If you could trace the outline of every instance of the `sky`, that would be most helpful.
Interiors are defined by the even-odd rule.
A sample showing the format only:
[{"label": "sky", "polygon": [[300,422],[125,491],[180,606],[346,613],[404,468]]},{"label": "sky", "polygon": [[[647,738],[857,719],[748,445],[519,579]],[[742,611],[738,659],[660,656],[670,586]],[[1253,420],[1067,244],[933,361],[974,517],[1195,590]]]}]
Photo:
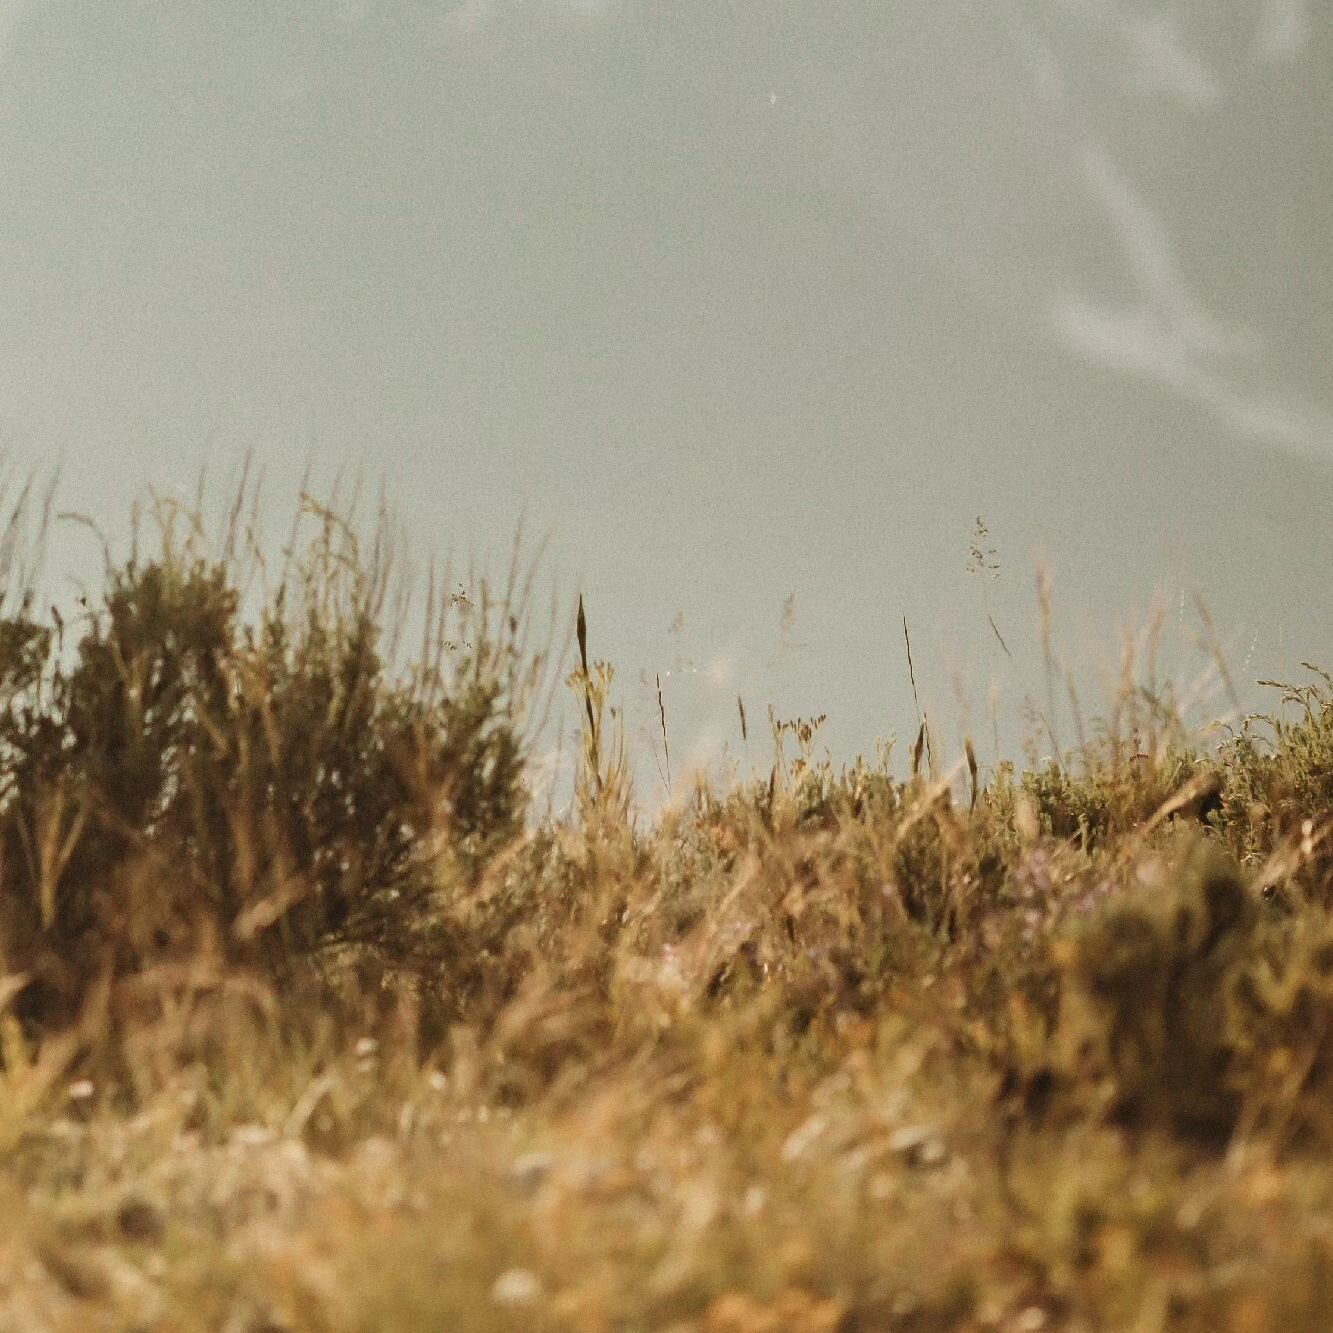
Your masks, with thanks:
[{"label": "sky", "polygon": [[[12,475],[61,465],[60,503],[119,531],[144,490],[191,496],[205,464],[221,495],[251,453],[280,514],[309,466],[317,491],[342,472],[385,487],[418,566],[435,556],[501,573],[521,523],[564,621],[584,595],[592,656],[612,662],[644,807],[667,797],[655,688],[661,679],[677,794],[695,764],[772,759],[767,717],[827,716],[816,750],[843,764],[896,736],[901,760],[925,706],[946,759],[973,733],[985,763],[1021,749],[1025,697],[1046,698],[1036,571],[1049,573],[1054,642],[1091,715],[1107,705],[1125,637],[1166,616],[1165,673],[1188,687],[1208,668],[1195,595],[1208,605],[1246,707],[1264,697],[1253,681],[1333,661],[1333,153],[1333,28],[1312,0],[1135,4],[1116,0],[360,0],[164,5],[95,0],[0,0],[0,448]],[[53,598],[98,566],[89,533],[65,523],[51,537]],[[540,768],[565,796],[577,716],[564,707],[538,745]],[[1231,703],[1206,681],[1200,706],[1222,716]],[[902,619],[911,630],[917,698],[908,677]],[[969,558],[981,517],[986,566]]]}]

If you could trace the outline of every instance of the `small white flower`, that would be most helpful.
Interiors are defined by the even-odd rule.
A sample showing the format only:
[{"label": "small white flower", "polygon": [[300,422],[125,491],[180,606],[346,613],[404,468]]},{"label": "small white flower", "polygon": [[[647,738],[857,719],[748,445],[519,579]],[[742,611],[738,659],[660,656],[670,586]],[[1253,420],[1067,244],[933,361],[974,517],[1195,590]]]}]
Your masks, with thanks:
[{"label": "small white flower", "polygon": [[491,1299],[497,1305],[509,1307],[531,1305],[541,1300],[544,1293],[540,1278],[529,1270],[516,1268],[505,1271],[496,1279],[491,1292]]},{"label": "small white flower", "polygon": [[782,1161],[790,1162],[802,1157],[808,1149],[826,1130],[826,1122],[822,1116],[817,1114],[812,1116],[790,1134],[784,1142],[781,1152]]}]

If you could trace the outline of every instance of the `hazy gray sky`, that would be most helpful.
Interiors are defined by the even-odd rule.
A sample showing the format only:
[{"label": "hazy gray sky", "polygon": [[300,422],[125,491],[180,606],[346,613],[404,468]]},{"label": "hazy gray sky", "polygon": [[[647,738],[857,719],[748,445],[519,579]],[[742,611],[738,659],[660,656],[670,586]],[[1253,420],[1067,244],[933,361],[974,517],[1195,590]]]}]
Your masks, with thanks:
[{"label": "hazy gray sky", "polygon": [[[1333,152],[1333,37],[1318,5],[1291,0],[1136,4],[1123,0],[766,0],[452,0],[295,0],[185,5],[0,0],[0,439],[16,469],[64,460],[63,502],[118,525],[145,484],[191,492],[206,455],[220,478],[251,448],[265,462],[273,501],[287,501],[310,457],[321,480],[346,467],[387,481],[422,562],[433,551],[502,564],[520,516],[551,541],[545,567],[567,597],[585,591],[596,654],[614,662],[633,733],[655,721],[654,673],[663,674],[675,763],[739,745],[735,695],[746,697],[752,760],[768,756],[765,711],[830,715],[824,736],[840,760],[916,725],[900,636],[908,615],[923,694],[951,746],[965,726],[988,736],[987,693],[997,685],[1007,739],[1021,735],[1020,701],[1042,681],[1033,579],[1039,557],[1054,573],[1056,634],[1096,711],[1125,626],[1141,625],[1156,594],[1185,643],[1196,628],[1187,594],[1204,593],[1242,679],[1333,659]],[[965,569],[976,516],[985,515],[1001,568],[987,583]],[[54,561],[92,561],[86,534],[64,531]],[[639,741],[641,795],[656,800],[647,741]],[[1176,666],[1188,678],[1204,661],[1182,649]]]}]

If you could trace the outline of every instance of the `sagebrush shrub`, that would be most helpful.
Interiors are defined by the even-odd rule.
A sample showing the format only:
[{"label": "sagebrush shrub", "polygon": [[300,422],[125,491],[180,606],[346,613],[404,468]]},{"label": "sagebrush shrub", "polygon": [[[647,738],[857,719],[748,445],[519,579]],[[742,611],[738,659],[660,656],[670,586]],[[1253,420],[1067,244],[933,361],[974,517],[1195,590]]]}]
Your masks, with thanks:
[{"label": "sagebrush shrub", "polygon": [[100,604],[57,634],[24,611],[0,622],[0,866],[4,887],[0,934],[4,968],[31,978],[22,1002],[32,1018],[70,1017],[96,977],[114,978],[205,949],[229,962],[254,962],[274,977],[290,962],[342,945],[372,955],[386,967],[411,967],[422,949],[439,946],[434,897],[449,877],[462,884],[521,827],[525,806],[515,618],[497,635],[478,616],[468,628],[472,642],[445,671],[439,651],[413,674],[391,674],[382,651],[385,569],[361,566],[354,538],[322,512],[323,531],[255,616],[244,621],[233,567],[164,538],[161,555],[110,570]]}]

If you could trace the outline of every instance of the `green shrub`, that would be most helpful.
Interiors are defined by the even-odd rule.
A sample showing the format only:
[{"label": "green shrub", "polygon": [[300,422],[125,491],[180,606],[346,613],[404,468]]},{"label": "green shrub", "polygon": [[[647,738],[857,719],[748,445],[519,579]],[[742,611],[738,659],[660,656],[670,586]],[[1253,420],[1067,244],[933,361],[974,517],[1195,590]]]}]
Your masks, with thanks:
[{"label": "green shrub", "polygon": [[1181,1131],[1224,1138],[1234,1126],[1240,1102],[1232,1080],[1235,1036],[1223,1019],[1227,995],[1248,958],[1258,914],[1249,889],[1235,865],[1213,845],[1199,839],[1160,863],[1160,875],[1116,896],[1075,934],[1068,955],[1069,971],[1061,1018],[1066,1057],[1082,1079],[1105,1078],[1114,1117],[1130,1122],[1164,1122]]},{"label": "green shrub", "polygon": [[1333,928],[1320,912],[1294,918],[1265,903],[1234,861],[1215,842],[1189,835],[1162,855],[1141,863],[1135,885],[1116,895],[1068,938],[1063,954],[1066,981],[1059,1024],[1063,1070],[1118,1123],[1159,1126],[1219,1146],[1239,1131],[1259,1128],[1333,1143],[1333,1118],[1326,1109],[1333,1086]]},{"label": "green shrub", "polygon": [[72,643],[23,612],[0,623],[0,863],[5,889],[0,915],[2,965],[31,979],[22,1001],[29,1018],[70,1018],[97,978],[114,980],[157,963],[205,953],[226,963],[251,962],[276,977],[291,963],[344,945],[386,967],[414,967],[422,950],[440,946],[433,897],[444,880],[469,880],[520,829],[526,805],[518,714],[523,680],[512,613],[496,633],[485,608],[466,625],[471,644],[446,659],[442,614],[430,625],[424,660],[408,673],[391,674],[381,647],[389,565],[381,547],[364,563],[350,526],[307,502],[319,530],[254,617],[243,621],[234,564],[203,557],[197,540],[180,543],[164,522],[160,554],[109,571],[100,606],[87,609]]}]

